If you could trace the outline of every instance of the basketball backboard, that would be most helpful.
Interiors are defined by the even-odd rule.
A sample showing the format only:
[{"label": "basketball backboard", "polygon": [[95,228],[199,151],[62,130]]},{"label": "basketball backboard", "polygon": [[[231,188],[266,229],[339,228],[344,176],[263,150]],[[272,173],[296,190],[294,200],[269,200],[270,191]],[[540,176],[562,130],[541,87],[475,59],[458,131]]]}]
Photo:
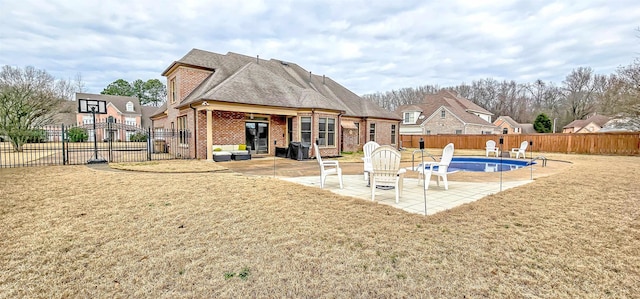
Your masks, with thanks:
[{"label": "basketball backboard", "polygon": [[102,100],[82,99],[78,99],[78,112],[81,113],[90,113],[103,114],[107,114],[106,103],[106,101]]}]

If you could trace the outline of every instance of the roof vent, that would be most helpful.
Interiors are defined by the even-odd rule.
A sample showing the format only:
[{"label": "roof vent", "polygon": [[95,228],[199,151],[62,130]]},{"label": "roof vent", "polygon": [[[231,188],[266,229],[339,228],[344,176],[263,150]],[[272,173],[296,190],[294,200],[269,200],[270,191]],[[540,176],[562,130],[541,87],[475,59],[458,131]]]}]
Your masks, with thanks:
[{"label": "roof vent", "polygon": [[288,63],[284,61],[280,61],[281,64],[285,66],[286,66],[290,65]]}]

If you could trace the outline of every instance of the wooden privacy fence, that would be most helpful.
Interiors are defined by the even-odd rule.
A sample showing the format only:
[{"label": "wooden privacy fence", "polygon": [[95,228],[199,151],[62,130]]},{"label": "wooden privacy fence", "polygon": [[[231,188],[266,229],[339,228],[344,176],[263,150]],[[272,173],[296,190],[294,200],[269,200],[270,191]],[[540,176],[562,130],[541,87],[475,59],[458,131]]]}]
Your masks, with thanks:
[{"label": "wooden privacy fence", "polygon": [[501,136],[504,138],[503,150],[507,151],[518,147],[522,141],[533,141],[533,145],[534,151],[539,152],[573,153],[580,154],[603,154],[626,155],[640,155],[640,132],[626,132],[622,133],[599,133],[577,134],[542,134],[472,135],[400,135],[401,147],[408,148],[418,148],[420,138],[424,139],[426,148],[443,148],[449,143],[453,143],[457,149],[484,149],[486,141],[492,139],[498,144]]}]

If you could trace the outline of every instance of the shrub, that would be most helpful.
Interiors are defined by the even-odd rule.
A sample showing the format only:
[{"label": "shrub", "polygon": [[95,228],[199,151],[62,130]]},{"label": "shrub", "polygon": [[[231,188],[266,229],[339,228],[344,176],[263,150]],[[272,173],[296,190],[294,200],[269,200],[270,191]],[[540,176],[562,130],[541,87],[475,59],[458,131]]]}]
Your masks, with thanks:
[{"label": "shrub", "polygon": [[88,139],[88,134],[86,130],[86,129],[78,127],[74,127],[67,130],[67,135],[69,139],[70,142],[86,142]]},{"label": "shrub", "polygon": [[146,142],[147,140],[147,134],[143,132],[138,132],[136,133],[131,135],[130,137],[130,141],[133,142]]},{"label": "shrub", "polygon": [[41,129],[35,129],[30,131],[29,130],[27,137],[25,141],[27,143],[42,143],[46,141],[46,136],[47,134],[45,130]]}]

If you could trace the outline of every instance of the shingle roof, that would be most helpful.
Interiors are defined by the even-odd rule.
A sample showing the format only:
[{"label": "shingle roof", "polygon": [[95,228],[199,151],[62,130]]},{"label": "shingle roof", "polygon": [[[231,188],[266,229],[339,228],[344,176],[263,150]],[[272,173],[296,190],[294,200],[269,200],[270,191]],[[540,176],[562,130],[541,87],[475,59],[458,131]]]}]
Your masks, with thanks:
[{"label": "shingle roof", "polygon": [[228,102],[296,108],[314,108],[344,111],[346,116],[371,117],[394,119],[400,119],[395,113],[385,110],[374,103],[363,99],[338,83],[327,77],[312,74],[296,64],[273,59],[269,60],[259,59],[231,52],[224,55],[197,49],[193,49],[179,60],[175,62],[164,71],[163,76],[177,65],[184,65],[206,69],[214,71],[199,86],[179,104],[183,106],[203,100],[212,100]]},{"label": "shingle roof", "polygon": [[601,127],[610,120],[610,118],[603,115],[595,115],[583,120],[575,120],[563,127],[564,128],[580,128],[584,127],[590,123],[592,122]]},{"label": "shingle roof", "polygon": [[527,134],[532,134],[537,133],[534,128],[533,124],[531,123],[522,123],[524,124],[520,124],[522,132],[522,133]]},{"label": "shingle roof", "polygon": [[520,127],[521,125],[521,124],[512,119],[510,116],[499,116],[494,123],[501,119],[508,123],[513,127]]},{"label": "shingle roof", "polygon": [[423,120],[423,122],[428,120],[429,116],[433,115],[436,111],[442,107],[445,107],[464,122],[470,124],[476,124],[494,126],[471,112],[478,112],[483,114],[492,115],[493,114],[468,100],[459,96],[453,92],[447,90],[443,90],[435,94],[426,95],[422,102],[417,104],[399,106],[396,110],[401,112],[408,111],[422,111],[422,115],[426,116]]}]

